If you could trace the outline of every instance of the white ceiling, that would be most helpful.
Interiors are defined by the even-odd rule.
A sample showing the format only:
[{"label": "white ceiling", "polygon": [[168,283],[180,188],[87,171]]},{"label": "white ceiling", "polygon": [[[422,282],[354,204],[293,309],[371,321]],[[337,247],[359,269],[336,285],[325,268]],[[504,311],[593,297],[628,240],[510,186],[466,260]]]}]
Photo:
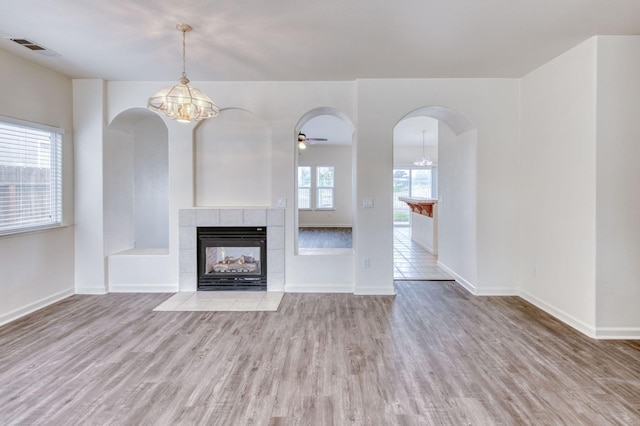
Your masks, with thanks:
[{"label": "white ceiling", "polygon": [[422,116],[413,116],[402,120],[394,127],[393,134],[393,141],[395,146],[422,146],[423,135],[424,130],[424,142],[425,146],[438,146],[438,120],[430,117]]},{"label": "white ceiling", "polygon": [[328,145],[351,146],[353,135],[352,125],[344,120],[332,115],[318,115],[308,120],[301,129],[301,132],[305,134],[307,138],[316,138],[327,139],[327,141],[311,141],[310,146]]},{"label": "white ceiling", "polygon": [[[0,48],[57,70],[71,77],[113,80],[170,81],[180,77],[181,33],[174,29],[177,23],[190,23],[195,30],[187,35],[187,73],[192,81],[295,80],[349,80],[363,78],[478,77],[520,77],[593,35],[640,34],[640,0],[331,0],[313,1],[285,0],[190,0],[85,1],[71,0],[0,1]],[[58,57],[42,56],[5,39],[5,37],[25,37],[59,53]]]}]

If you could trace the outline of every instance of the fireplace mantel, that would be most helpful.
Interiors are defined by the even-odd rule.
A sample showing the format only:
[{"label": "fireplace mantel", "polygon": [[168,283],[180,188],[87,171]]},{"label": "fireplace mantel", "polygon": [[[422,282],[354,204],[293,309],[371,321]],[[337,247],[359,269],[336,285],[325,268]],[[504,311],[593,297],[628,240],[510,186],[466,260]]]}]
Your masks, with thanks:
[{"label": "fireplace mantel", "polygon": [[267,230],[267,291],[284,291],[285,274],[284,233],[284,226],[285,210],[270,208],[191,208],[179,210],[179,283],[180,291],[195,291],[197,287],[197,227],[226,227],[249,226],[265,226]]}]

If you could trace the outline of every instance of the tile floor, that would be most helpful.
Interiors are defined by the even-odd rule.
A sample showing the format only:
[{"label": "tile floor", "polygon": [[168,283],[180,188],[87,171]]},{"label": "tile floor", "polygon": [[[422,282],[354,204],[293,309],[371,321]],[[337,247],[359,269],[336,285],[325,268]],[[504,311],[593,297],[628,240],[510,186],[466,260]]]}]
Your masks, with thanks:
[{"label": "tile floor", "polygon": [[406,227],[396,226],[394,229],[394,280],[453,280],[453,278],[443,270],[437,266],[437,256],[432,255],[422,247],[411,240],[411,227]]},{"label": "tile floor", "polygon": [[194,292],[180,292],[171,297],[153,310],[157,311],[277,311],[284,294],[283,292],[245,291],[196,291]]}]

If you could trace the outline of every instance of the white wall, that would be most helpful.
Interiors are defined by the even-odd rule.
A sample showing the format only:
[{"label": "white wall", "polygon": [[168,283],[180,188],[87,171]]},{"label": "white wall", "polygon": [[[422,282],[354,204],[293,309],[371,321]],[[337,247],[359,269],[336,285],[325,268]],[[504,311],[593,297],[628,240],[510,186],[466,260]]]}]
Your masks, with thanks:
[{"label": "white wall", "polygon": [[458,137],[453,132],[445,123],[439,123],[439,147],[440,153],[439,174],[438,233],[438,264],[456,275],[459,281],[472,291],[477,291],[478,280],[477,223],[477,131],[466,132]]},{"label": "white wall", "polygon": [[[419,108],[432,105],[447,107],[467,117],[477,128],[478,186],[478,279],[476,290],[482,293],[515,293],[517,282],[516,256],[517,206],[517,153],[519,134],[519,88],[517,79],[428,79],[420,80],[404,79],[400,80],[359,80],[357,89],[358,105],[357,170],[358,186],[356,192],[357,201],[356,222],[360,230],[354,239],[357,249],[356,278],[362,292],[392,290],[393,273],[392,264],[392,132],[395,125],[402,117]],[[374,198],[375,207],[371,209],[362,208],[361,200],[366,197]],[[369,258],[370,268],[363,267],[364,258]],[[440,235],[439,244],[443,243],[444,236]]]},{"label": "white wall", "polygon": [[168,136],[166,127],[158,116],[154,115],[138,121],[134,129],[134,179],[133,183],[134,191],[134,247],[139,248],[168,248],[169,242],[169,215]]},{"label": "white wall", "polygon": [[0,93],[0,115],[53,126],[64,129],[63,144],[63,222],[66,227],[45,231],[0,237],[0,324],[4,323],[73,293],[74,253],[73,228],[73,166],[72,83],[70,79],[50,70],[0,50]]},{"label": "white wall", "polygon": [[266,122],[253,114],[239,109],[224,110],[213,120],[204,121],[195,131],[196,206],[232,207],[249,206],[269,206],[271,202],[271,130]]},{"label": "white wall", "polygon": [[596,226],[596,281],[597,291],[596,320],[599,336],[640,337],[640,331],[640,251],[640,168],[638,164],[640,157],[640,50],[640,36],[630,37],[597,37],[598,56],[597,63],[597,143]]},{"label": "white wall", "polygon": [[[478,128],[478,250],[487,258],[478,265],[478,291],[511,288],[515,285],[516,241],[516,168],[518,129],[518,81],[508,79],[432,79],[428,80],[362,80],[355,82],[202,82],[193,84],[209,94],[222,106],[250,111],[268,124],[271,130],[271,175],[270,206],[280,197],[288,200],[286,215],[286,290],[291,291],[352,291],[363,294],[393,294],[392,257],[392,129],[402,117],[422,106],[435,105],[446,106],[466,116]],[[356,208],[354,226],[355,256],[297,256],[294,251],[295,127],[303,115],[321,105],[341,111],[355,123],[354,117],[358,117],[354,148],[356,175]],[[169,131],[170,240],[168,269],[163,278],[168,284],[178,273],[178,208],[193,208],[195,183],[193,126],[165,120]],[[106,94],[107,121],[126,109],[145,105],[149,93],[154,93],[163,83],[137,82],[108,82]],[[374,208],[364,209],[361,202],[364,197],[374,198]],[[85,93],[87,99],[100,98],[98,93]],[[363,268],[363,258],[369,258],[370,268]]]},{"label": "white wall", "polygon": [[347,227],[352,226],[352,147],[313,145],[301,152],[298,157],[298,166],[334,166],[334,196],[335,210],[299,210],[299,226],[342,226]]},{"label": "white wall", "polygon": [[105,253],[103,177],[105,125],[105,84],[103,80],[91,79],[87,80],[73,80],[73,97],[75,196],[75,289],[78,294],[101,294],[107,292],[107,274]]},{"label": "white wall", "polygon": [[595,324],[596,202],[595,184],[596,138],[596,39],[590,39],[522,78],[521,83],[521,142],[519,162],[520,166],[518,244],[522,293],[524,297],[586,333],[593,335]]},{"label": "white wall", "polygon": [[[294,234],[293,229],[295,209],[294,203],[295,185],[294,175],[295,127],[304,114],[318,107],[328,107],[341,111],[350,119],[355,115],[354,82],[194,82],[193,84],[208,94],[221,106],[249,111],[268,125],[271,130],[271,151],[264,160],[271,161],[270,188],[259,196],[241,202],[251,204],[241,207],[251,207],[264,202],[260,197],[267,196],[269,205],[275,206],[277,198],[287,199],[286,218],[286,287],[288,291],[354,291],[353,256],[297,256],[294,251]],[[195,124],[186,125],[165,119],[169,134],[169,195],[170,199],[169,218],[170,240],[168,258],[162,260],[167,269],[157,276],[158,284],[157,289],[165,288],[173,282],[177,290],[178,264],[178,209],[195,207],[196,152],[193,132]],[[107,116],[109,120],[128,109],[145,105],[149,94],[172,82],[109,82],[107,86]],[[119,274],[119,290],[125,285],[134,288],[132,280],[127,284],[125,274]],[[131,263],[130,279],[136,280],[135,266]],[[262,189],[264,181],[261,177],[260,182],[251,181]],[[205,124],[215,127],[218,117]],[[228,199],[219,202],[228,203]]]},{"label": "white wall", "polygon": [[134,184],[135,175],[134,152],[135,139],[132,132],[112,126],[106,130],[104,149],[103,152],[104,160],[104,254],[108,255],[133,248],[135,228],[134,217]]}]

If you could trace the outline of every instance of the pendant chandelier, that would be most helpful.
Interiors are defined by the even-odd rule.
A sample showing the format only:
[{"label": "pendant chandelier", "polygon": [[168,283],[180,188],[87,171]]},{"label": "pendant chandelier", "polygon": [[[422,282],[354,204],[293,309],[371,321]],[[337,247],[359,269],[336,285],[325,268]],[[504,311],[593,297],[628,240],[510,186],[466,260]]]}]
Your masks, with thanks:
[{"label": "pendant chandelier", "polygon": [[413,164],[419,166],[431,166],[433,163],[430,159],[429,157],[425,156],[425,136],[426,130],[422,130],[422,156],[417,158],[414,162]]},{"label": "pendant chandelier", "polygon": [[219,108],[210,98],[197,88],[189,86],[189,80],[186,74],[185,43],[186,33],[192,30],[191,26],[184,24],[180,24],[175,27],[182,32],[182,62],[183,66],[182,75],[179,81],[180,84],[164,88],[149,98],[148,105],[149,109],[179,122],[190,123],[192,120],[199,121],[219,115]]}]

